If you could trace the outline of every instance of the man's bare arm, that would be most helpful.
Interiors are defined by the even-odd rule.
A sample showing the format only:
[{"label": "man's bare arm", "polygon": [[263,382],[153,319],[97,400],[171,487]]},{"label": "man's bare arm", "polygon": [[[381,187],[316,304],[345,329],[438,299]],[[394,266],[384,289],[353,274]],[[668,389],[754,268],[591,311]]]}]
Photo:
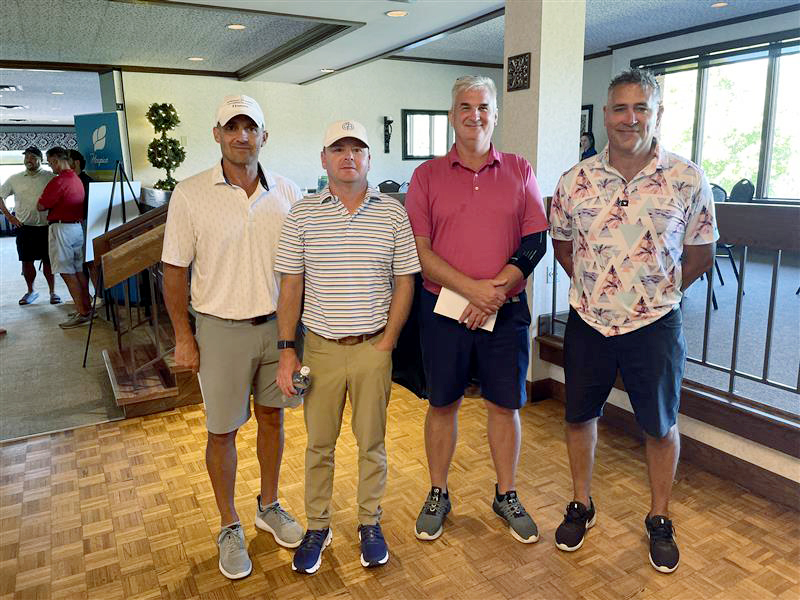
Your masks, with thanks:
[{"label": "man's bare arm", "polygon": [[422,267],[423,273],[427,279],[454,291],[465,297],[478,309],[488,314],[495,312],[505,301],[505,295],[502,289],[508,282],[501,278],[476,280],[471,278],[454,268],[432,250],[430,239],[416,235],[415,240],[418,254]]},{"label": "man's bare arm", "polygon": [[556,259],[570,278],[573,276],[573,245],[571,240],[564,241],[553,239],[553,248]]},{"label": "man's bare arm", "polygon": [[390,351],[394,348],[403,326],[407,319],[413,302],[414,286],[414,275],[399,275],[394,277],[394,287],[386,325],[383,336],[379,342],[375,344],[375,347],[381,350]]},{"label": "man's bare arm", "polygon": [[[283,340],[295,340],[296,330],[299,323],[304,285],[304,273],[299,274],[282,274],[277,310],[277,317],[278,339]],[[296,393],[292,383],[292,375],[301,368],[301,364],[294,348],[281,349],[276,379],[276,383],[286,396],[290,396]]]},{"label": "man's bare arm", "polygon": [[188,311],[188,267],[180,267],[163,262],[164,270],[164,296],[167,309],[172,324],[176,339],[175,358],[176,366],[190,368],[194,373],[199,370],[200,360],[199,351],[190,327]]},{"label": "man's bare arm", "polygon": [[704,273],[711,269],[716,251],[716,243],[700,245],[683,245],[682,268],[682,274],[681,291],[685,290],[699,277]]},{"label": "man's bare arm", "polygon": [[0,198],[0,211],[6,218],[10,222],[13,227],[18,227],[22,225],[21,221],[14,215],[9,211],[5,203],[3,198]]}]

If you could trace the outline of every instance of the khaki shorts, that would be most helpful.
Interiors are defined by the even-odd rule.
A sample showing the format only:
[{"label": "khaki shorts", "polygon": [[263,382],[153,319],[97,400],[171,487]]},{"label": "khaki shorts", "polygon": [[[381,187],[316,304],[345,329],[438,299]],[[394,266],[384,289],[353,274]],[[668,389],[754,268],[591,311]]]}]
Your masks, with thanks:
[{"label": "khaki shorts", "polygon": [[277,348],[277,323],[275,318],[258,325],[253,325],[248,321],[222,319],[197,312],[196,335],[200,356],[199,382],[206,412],[208,432],[219,434],[229,433],[241,427],[250,417],[250,397],[252,393],[255,403],[265,407],[282,408],[294,408],[301,404],[301,397],[285,398],[275,382],[279,356]]}]

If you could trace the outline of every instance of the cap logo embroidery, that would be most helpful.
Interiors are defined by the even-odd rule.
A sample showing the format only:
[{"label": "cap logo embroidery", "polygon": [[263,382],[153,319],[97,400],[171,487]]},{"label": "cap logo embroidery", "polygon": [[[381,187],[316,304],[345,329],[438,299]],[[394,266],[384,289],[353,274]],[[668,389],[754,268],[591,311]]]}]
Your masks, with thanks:
[{"label": "cap logo embroidery", "polygon": [[344,122],[342,125],[342,129],[346,131],[349,131],[354,129],[354,125],[350,122]]}]

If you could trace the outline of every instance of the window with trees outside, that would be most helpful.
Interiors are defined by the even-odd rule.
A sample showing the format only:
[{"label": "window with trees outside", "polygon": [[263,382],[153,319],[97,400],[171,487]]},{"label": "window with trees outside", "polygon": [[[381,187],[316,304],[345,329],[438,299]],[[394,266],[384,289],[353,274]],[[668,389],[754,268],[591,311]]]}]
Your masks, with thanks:
[{"label": "window with trees outside", "polygon": [[649,69],[656,74],[662,89],[664,109],[660,138],[665,147],[701,165],[710,181],[721,186],[728,192],[740,179],[749,179],[755,187],[755,197],[770,202],[800,202],[800,121],[797,117],[796,104],[800,94],[800,38],[795,31],[786,32],[632,61],[631,66]]}]

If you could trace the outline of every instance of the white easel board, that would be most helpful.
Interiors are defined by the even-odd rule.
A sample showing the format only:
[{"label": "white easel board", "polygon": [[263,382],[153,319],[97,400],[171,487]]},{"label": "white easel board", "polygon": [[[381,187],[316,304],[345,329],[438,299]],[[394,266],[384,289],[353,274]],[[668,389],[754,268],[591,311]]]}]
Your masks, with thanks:
[{"label": "white easel board", "polygon": [[[89,189],[85,258],[87,262],[93,260],[93,239],[105,233],[105,228],[113,182],[90,182]],[[130,189],[127,183],[118,181],[114,190],[114,198],[108,230],[113,229],[123,223],[122,214],[122,202],[124,194],[125,208],[125,222],[133,220],[141,214],[134,198],[140,197],[141,182],[136,181],[130,182]],[[131,187],[136,197],[131,196]]]}]

